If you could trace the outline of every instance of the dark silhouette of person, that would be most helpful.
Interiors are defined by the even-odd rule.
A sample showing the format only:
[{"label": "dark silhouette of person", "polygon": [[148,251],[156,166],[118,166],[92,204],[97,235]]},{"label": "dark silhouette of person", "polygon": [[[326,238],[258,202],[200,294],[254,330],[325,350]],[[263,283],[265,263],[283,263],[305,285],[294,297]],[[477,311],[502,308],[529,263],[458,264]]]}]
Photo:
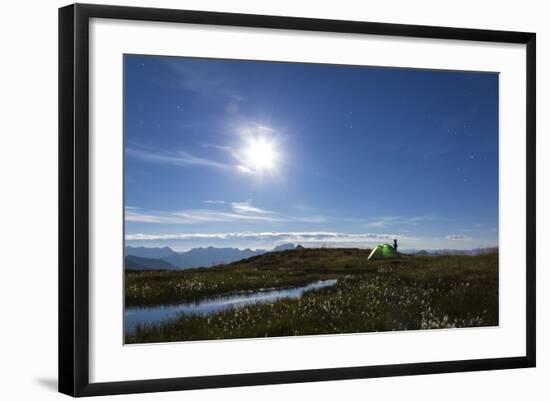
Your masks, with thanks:
[{"label": "dark silhouette of person", "polygon": [[398,246],[397,241],[397,239],[394,239],[394,243],[393,246],[394,250],[398,251],[397,250]]}]

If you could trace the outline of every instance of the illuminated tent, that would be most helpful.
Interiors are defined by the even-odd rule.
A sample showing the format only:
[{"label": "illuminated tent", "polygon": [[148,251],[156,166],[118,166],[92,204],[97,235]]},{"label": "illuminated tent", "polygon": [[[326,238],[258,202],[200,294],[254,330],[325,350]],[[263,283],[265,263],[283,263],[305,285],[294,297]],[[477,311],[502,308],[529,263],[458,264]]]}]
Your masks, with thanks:
[{"label": "illuminated tent", "polygon": [[368,260],[385,259],[399,258],[399,254],[391,245],[387,244],[379,244],[372,250],[368,258]]}]

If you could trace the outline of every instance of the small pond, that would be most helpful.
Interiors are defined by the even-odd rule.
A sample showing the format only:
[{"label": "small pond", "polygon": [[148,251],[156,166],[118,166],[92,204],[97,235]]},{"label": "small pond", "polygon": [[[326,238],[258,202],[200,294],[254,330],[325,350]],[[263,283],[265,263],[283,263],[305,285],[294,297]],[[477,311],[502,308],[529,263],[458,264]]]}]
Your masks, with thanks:
[{"label": "small pond", "polygon": [[203,316],[232,308],[241,308],[252,304],[271,303],[284,299],[296,299],[301,297],[306,292],[335,285],[338,280],[335,279],[316,281],[305,286],[286,289],[258,291],[258,292],[221,296],[209,298],[196,302],[190,302],[173,305],[164,305],[152,307],[130,307],[125,310],[124,318],[125,330],[128,332],[134,331],[136,325],[141,323],[154,324],[161,323],[176,318],[179,314],[190,315],[201,315]]}]

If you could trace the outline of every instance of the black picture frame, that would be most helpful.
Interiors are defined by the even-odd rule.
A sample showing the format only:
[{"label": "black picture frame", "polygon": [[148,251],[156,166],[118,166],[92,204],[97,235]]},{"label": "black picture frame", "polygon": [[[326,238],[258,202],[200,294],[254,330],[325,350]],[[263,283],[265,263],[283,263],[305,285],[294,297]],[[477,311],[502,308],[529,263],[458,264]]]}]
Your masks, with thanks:
[{"label": "black picture frame", "polygon": [[[536,37],[534,33],[424,26],[225,13],[97,5],[76,4],[59,8],[59,391],[72,396],[87,396],[274,384],[458,372],[535,367],[536,361],[536,312],[535,298],[536,262],[535,258],[536,210],[535,148],[536,144]],[[88,76],[89,46],[89,22],[91,18],[98,18],[199,24],[378,35],[526,44],[526,150],[527,154],[526,275],[526,356],[516,357],[386,365],[222,375],[95,383],[89,382],[89,265],[89,135],[89,80]]]}]

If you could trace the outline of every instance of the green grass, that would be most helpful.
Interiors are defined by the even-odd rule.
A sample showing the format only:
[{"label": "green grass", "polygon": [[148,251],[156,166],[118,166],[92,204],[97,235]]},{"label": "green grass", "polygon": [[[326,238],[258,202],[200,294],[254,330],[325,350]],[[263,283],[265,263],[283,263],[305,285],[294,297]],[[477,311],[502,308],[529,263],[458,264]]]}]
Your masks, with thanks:
[{"label": "green grass", "polygon": [[211,268],[172,272],[126,272],[126,305],[131,306],[147,306],[177,303],[220,295],[271,288],[285,288],[304,285],[320,279],[336,278],[339,282],[334,286],[307,293],[300,299],[284,300],[271,304],[252,305],[241,309],[228,310],[207,316],[181,316],[177,320],[157,325],[139,325],[134,332],[126,335],[126,343],[132,343],[323,334],[461,327],[490,326],[498,325],[498,254],[471,256],[404,257],[394,260],[367,262],[368,250],[350,249],[301,249],[262,255],[228,265]]}]

